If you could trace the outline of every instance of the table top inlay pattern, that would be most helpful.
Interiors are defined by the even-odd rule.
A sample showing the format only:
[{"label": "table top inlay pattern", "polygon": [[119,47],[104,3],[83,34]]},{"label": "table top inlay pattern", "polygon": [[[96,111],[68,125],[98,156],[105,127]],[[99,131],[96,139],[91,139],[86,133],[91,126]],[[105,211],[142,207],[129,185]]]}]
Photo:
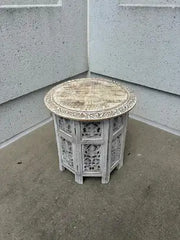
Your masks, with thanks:
[{"label": "table top inlay pattern", "polygon": [[56,114],[65,118],[77,120],[88,121],[93,121],[106,119],[121,115],[131,110],[135,106],[136,102],[136,98],[133,92],[128,89],[119,83],[118,81],[114,81],[101,78],[82,78],[80,79],[70,80],[62,83],[53,88],[46,94],[45,99],[45,103],[48,109]]}]

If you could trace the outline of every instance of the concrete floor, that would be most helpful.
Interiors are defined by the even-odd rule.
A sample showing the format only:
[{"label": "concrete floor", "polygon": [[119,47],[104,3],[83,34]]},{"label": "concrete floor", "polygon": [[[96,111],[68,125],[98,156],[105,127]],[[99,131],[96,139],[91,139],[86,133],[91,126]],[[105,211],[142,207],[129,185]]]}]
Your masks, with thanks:
[{"label": "concrete floor", "polygon": [[84,185],[79,185],[74,182],[74,176],[67,171],[61,173],[58,169],[57,153],[54,133],[53,128],[51,123],[35,131],[0,151],[0,240],[89,240],[93,239],[102,240],[180,240],[180,138],[134,120],[130,120],[125,155],[125,163],[123,168],[119,171],[115,170],[111,177],[111,182],[107,185],[102,185],[99,178],[89,178],[84,180]]}]

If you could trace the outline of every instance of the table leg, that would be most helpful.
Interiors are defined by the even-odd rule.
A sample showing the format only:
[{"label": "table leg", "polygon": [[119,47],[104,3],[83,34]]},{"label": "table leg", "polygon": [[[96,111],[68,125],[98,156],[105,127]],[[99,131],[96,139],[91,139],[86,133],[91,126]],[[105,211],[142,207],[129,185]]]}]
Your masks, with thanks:
[{"label": "table leg", "polygon": [[59,167],[60,171],[64,171],[65,169],[62,164],[62,160],[61,151],[62,153],[61,149],[62,143],[61,145],[59,134],[58,136],[58,132],[57,119],[55,114],[51,114],[53,115],[54,124],[56,139],[57,147],[58,151],[59,163]]},{"label": "table leg", "polygon": [[103,138],[104,140],[102,157],[101,162],[102,160],[102,178],[101,180],[102,184],[106,184],[109,183],[110,177],[110,161],[109,150],[108,152],[109,148],[109,140],[111,132],[111,120],[105,120],[104,123],[104,134]]},{"label": "table leg", "polygon": [[128,113],[124,116],[124,120],[123,125],[124,125],[123,132],[121,140],[121,148],[120,159],[119,163],[117,167],[118,170],[123,166],[124,158],[125,142],[126,138],[127,127],[129,114]]},{"label": "table leg", "polygon": [[101,179],[101,183],[104,184],[108,184],[110,180],[110,173],[106,174],[108,175],[102,177]]},{"label": "table leg", "polygon": [[81,176],[77,174],[75,174],[75,182],[77,182],[79,184],[83,184],[83,176]]}]

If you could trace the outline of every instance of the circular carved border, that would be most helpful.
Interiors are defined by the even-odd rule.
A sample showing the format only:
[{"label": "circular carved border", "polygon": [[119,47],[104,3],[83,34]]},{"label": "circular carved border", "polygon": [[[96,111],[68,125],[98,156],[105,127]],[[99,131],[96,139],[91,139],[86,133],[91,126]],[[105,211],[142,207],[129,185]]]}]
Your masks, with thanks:
[{"label": "circular carved border", "polygon": [[[70,119],[82,121],[94,121],[103,120],[111,118],[122,115],[128,112],[135,106],[136,102],[136,97],[133,92],[126,87],[121,84],[117,81],[113,80],[109,80],[101,78],[92,78],[94,79],[107,81],[120,86],[124,88],[128,93],[128,97],[127,101],[122,104],[124,105],[119,105],[113,108],[103,110],[99,111],[79,111],[71,110],[69,109],[59,105],[54,101],[53,97],[53,93],[59,88],[61,84],[58,85],[51,89],[46,95],[44,99],[45,104],[48,109],[55,114],[65,118]],[[68,80],[71,81],[76,81],[79,79],[75,79],[73,80]],[[66,83],[67,82],[63,82],[62,84]]]}]

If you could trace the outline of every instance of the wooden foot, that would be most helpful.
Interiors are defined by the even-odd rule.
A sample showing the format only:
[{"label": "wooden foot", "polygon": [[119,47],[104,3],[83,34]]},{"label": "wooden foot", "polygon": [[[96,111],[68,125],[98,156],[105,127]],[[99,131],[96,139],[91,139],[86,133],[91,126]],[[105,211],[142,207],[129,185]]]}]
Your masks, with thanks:
[{"label": "wooden foot", "polygon": [[77,182],[79,184],[83,184],[83,176],[80,176],[76,174],[75,177],[75,182]]},{"label": "wooden foot", "polygon": [[123,165],[123,162],[122,162],[118,164],[116,168],[119,170],[119,168],[120,170]]},{"label": "wooden foot", "polygon": [[108,176],[102,177],[101,179],[101,183],[104,184],[108,184],[110,180],[110,175]]},{"label": "wooden foot", "polygon": [[59,166],[60,171],[63,171],[61,172],[65,171],[65,168],[63,166]]}]

